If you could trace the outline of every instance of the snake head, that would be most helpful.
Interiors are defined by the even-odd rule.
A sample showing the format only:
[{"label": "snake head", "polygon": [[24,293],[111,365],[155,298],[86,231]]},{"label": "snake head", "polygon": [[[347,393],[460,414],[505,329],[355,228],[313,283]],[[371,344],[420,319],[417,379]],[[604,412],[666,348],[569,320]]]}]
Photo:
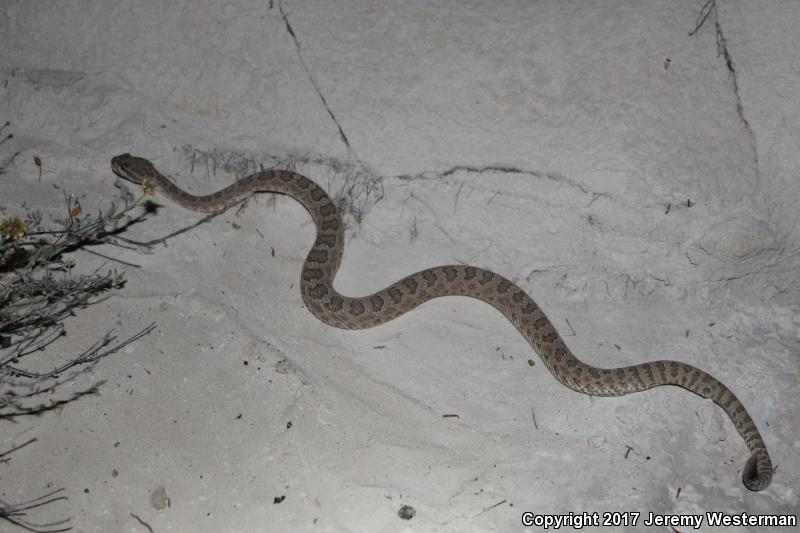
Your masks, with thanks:
[{"label": "snake head", "polygon": [[113,172],[120,177],[141,186],[148,180],[152,180],[157,174],[155,167],[148,160],[125,153],[112,158],[111,165]]}]

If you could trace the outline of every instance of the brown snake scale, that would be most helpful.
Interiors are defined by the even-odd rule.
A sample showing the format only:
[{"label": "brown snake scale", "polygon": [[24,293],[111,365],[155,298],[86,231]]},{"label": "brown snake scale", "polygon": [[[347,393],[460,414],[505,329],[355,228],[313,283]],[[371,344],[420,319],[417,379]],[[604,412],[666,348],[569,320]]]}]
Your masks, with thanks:
[{"label": "brown snake scale", "polygon": [[215,193],[204,196],[194,196],[180,189],[145,159],[123,154],[112,159],[112,168],[117,175],[139,185],[147,185],[160,191],[176,203],[188,209],[204,212],[220,212],[258,192],[284,193],[301,203],[312,217],[317,229],[316,239],[302,268],[301,283],[302,298],[311,313],[324,323],[343,329],[363,329],[385,323],[436,297],[452,295],[468,296],[491,304],[513,323],[538,354],[546,367],[559,382],[575,391],[594,396],[619,396],[663,385],[675,385],[712,400],[727,413],[751,454],[743,469],[742,480],[747,489],[755,491],[766,489],[772,479],[773,467],[764,442],[754,422],[742,403],[725,385],[704,371],[681,362],[664,360],[611,369],[601,369],[583,363],[571,353],[548,318],[528,294],[512,282],[494,272],[471,266],[449,265],[430,268],[408,276],[371,295],[353,298],[342,295],[333,288],[333,281],[341,262],[344,246],[344,227],[336,206],[323,189],[307,177],[287,170],[262,171],[243,178]]}]

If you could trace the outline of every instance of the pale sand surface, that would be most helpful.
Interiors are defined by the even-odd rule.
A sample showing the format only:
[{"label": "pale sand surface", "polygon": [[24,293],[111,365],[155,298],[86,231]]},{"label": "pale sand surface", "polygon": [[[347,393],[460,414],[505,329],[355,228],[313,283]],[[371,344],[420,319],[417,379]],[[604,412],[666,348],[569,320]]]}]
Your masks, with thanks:
[{"label": "pale sand surface", "polygon": [[[336,288],[346,294],[366,294],[421,268],[454,262],[492,268],[531,292],[580,359],[605,368],[664,358],[685,361],[716,375],[741,398],[756,421],[779,468],[769,489],[749,493],[739,479],[748,451],[721,409],[681,389],[665,387],[621,398],[593,398],[570,391],[555,381],[513,326],[489,306],[469,299],[443,298],[381,327],[352,333],[325,326],[304,309],[298,287],[299,270],[315,233],[309,216],[293,200],[265,195],[144,253],[107,246],[95,250],[140,267],[127,267],[84,252],[73,255],[82,272],[101,266],[126,270],[128,285],[70,320],[57,353],[77,353],[111,328],[124,337],[155,320],[157,331],[103,361],[60,395],[102,379],[101,392],[39,417],[0,422],[2,449],[38,438],[0,465],[0,498],[14,503],[62,486],[68,498],[30,515],[39,521],[69,517],[78,532],[146,532],[137,515],[156,532],[257,532],[544,531],[520,525],[522,512],[798,513],[800,478],[800,252],[800,39],[800,3],[721,1],[697,34],[689,37],[704,2],[351,2],[4,2],[0,19],[0,120],[15,137],[0,145],[0,216],[20,213],[23,203],[61,217],[64,191],[81,193],[87,211],[105,207],[116,192],[108,160],[123,151],[147,157],[191,192],[211,192],[257,167],[293,165],[346,204],[347,246]],[[155,239],[201,218],[156,196],[160,209],[124,232],[129,239]],[[672,531],[667,527],[649,527],[586,528],[582,531]],[[151,495],[162,486],[170,505],[158,510]],[[769,531],[753,527],[714,528],[704,524],[701,531]],[[403,504],[417,510],[411,521],[397,517]],[[44,161],[41,181],[33,157]]]}]

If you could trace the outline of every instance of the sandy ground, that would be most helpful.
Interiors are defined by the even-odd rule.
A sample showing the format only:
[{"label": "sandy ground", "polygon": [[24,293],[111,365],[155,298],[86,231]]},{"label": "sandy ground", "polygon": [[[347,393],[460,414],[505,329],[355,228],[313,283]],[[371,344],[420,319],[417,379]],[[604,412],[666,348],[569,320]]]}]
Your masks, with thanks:
[{"label": "sandy ground", "polygon": [[[383,2],[347,1],[40,2],[4,1],[0,18],[0,120],[15,137],[0,144],[0,216],[23,213],[23,204],[60,217],[64,192],[80,193],[84,210],[104,209],[117,193],[108,160],[123,151],[147,157],[192,192],[210,192],[259,167],[290,166],[315,179],[343,204],[348,243],[336,287],[345,294],[364,295],[421,268],[455,261],[489,268],[517,282],[537,299],[579,358],[605,368],[664,358],[688,362],[717,376],[740,397],[756,421],[778,468],[772,485],[760,494],[746,491],[739,478],[748,451],[721,409],[681,389],[664,387],[620,398],[593,398],[570,391],[555,381],[515,329],[490,306],[469,299],[443,298],[381,327],[352,333],[324,326],[303,308],[297,279],[315,230],[305,210],[290,199],[265,195],[144,253],[106,245],[93,250],[130,266],[86,253],[73,254],[80,271],[115,267],[127,273],[127,286],[76,315],[49,358],[77,353],[112,328],[123,338],[155,320],[157,329],[52,396],[55,400],[103,379],[101,391],[36,418],[0,421],[1,449],[38,439],[0,463],[0,498],[15,503],[63,486],[67,498],[30,513],[35,522],[66,518],[77,532],[356,532],[545,531],[521,522],[522,513],[641,512],[636,525],[588,528],[583,531],[697,531],[690,526],[645,526],[648,513],[685,516],[708,512],[797,515],[800,504],[800,282],[800,149],[800,4],[789,1],[719,1],[693,35],[704,2]],[[192,224],[201,217],[157,197],[158,210],[124,231],[127,238],[147,241]],[[778,527],[713,527],[705,521],[699,531],[779,531]],[[404,505],[416,510],[410,521],[397,515]]]}]

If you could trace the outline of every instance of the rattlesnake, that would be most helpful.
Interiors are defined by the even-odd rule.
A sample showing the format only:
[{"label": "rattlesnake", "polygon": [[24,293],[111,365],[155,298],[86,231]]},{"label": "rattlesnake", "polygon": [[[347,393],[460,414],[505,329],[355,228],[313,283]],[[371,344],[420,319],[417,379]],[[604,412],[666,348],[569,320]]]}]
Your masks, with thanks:
[{"label": "rattlesnake", "polygon": [[300,284],[303,300],[312,314],[326,324],[343,329],[365,329],[387,322],[433,298],[451,295],[469,296],[490,304],[511,321],[538,354],[546,367],[559,382],[575,391],[594,396],[619,396],[663,385],[676,385],[712,400],[726,412],[751,453],[743,469],[742,479],[745,486],[754,492],[768,487],[773,475],[772,463],[757,427],[741,402],[724,384],[705,372],[682,362],[664,360],[611,369],[596,368],[582,362],[571,353],[549,320],[533,299],[514,283],[493,272],[472,266],[448,265],[426,269],[406,277],[371,295],[359,297],[348,297],[336,292],[333,282],[342,258],[344,246],[344,226],[335,204],[321,187],[307,177],[288,170],[268,170],[249,175],[215,193],[204,196],[195,196],[185,192],[156,170],[151,162],[125,153],[112,159],[112,169],[118,175],[149,190],[157,189],[179,205],[191,210],[206,212],[220,212],[258,192],[270,192],[288,195],[302,204],[312,217],[317,229],[316,239],[303,265]]}]

